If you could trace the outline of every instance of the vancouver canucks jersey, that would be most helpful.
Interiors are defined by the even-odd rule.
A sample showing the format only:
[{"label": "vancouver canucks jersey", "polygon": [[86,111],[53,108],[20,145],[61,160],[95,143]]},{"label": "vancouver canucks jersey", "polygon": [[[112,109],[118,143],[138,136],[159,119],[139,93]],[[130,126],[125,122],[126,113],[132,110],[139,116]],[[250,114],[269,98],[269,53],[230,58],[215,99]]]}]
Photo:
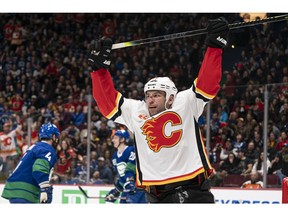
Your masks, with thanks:
[{"label": "vancouver canucks jersey", "polygon": [[133,177],[134,180],[135,178],[135,154],[134,147],[132,146],[126,146],[123,152],[120,153],[117,149],[116,153],[115,151],[112,157],[112,162],[114,169],[117,174],[118,178],[118,182],[123,188],[124,183],[128,180],[126,179],[129,178]]},{"label": "vancouver canucks jersey", "polygon": [[22,158],[13,172],[9,177],[6,182],[2,195],[2,197],[7,199],[14,198],[23,198],[31,202],[35,203],[39,202],[39,195],[40,189],[39,185],[44,184],[48,184],[55,164],[57,160],[56,152],[54,148],[50,144],[43,142],[39,142],[30,147],[23,156]]}]

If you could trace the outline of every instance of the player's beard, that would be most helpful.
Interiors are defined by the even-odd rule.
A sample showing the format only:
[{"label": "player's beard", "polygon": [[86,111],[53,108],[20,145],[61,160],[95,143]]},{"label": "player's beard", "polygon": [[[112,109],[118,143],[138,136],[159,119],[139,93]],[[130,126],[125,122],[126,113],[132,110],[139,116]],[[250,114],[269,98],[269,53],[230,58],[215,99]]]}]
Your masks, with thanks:
[{"label": "player's beard", "polygon": [[57,149],[57,145],[59,144],[59,138],[55,138],[53,139],[52,140],[52,146],[55,148],[53,149]]}]

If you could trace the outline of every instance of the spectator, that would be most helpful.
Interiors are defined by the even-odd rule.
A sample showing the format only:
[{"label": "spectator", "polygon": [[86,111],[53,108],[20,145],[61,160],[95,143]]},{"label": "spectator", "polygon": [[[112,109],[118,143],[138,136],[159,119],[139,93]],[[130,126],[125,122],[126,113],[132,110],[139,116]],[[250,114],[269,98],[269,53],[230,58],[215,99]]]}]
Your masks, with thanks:
[{"label": "spectator", "polygon": [[[261,152],[255,162],[252,169],[252,172],[258,172],[261,178],[262,176],[263,178],[264,166],[264,152]],[[271,167],[271,163],[268,157],[267,159],[266,166],[267,166],[267,170],[266,170],[268,174],[269,167],[270,168]]]},{"label": "spectator", "polygon": [[240,174],[242,173],[242,169],[240,165],[240,161],[232,152],[228,154],[228,158],[226,158],[220,166],[220,170],[224,173],[229,174]]},{"label": "spectator", "polygon": [[87,135],[83,136],[80,142],[75,148],[75,152],[79,155],[84,156],[82,155],[87,155]]},{"label": "spectator", "polygon": [[60,144],[59,146],[59,143],[56,149],[56,153],[58,158],[55,168],[56,173],[61,176],[62,175],[72,172],[72,161],[73,151],[71,147],[70,149],[70,145],[68,139],[63,139]]},{"label": "spectator", "polygon": [[254,136],[253,134],[252,140],[254,144],[256,149],[258,152],[263,151],[263,149],[264,143],[261,135],[263,135],[257,131],[254,131]]},{"label": "spectator", "polygon": [[[235,143],[234,142],[234,147],[241,148],[246,148],[245,143],[249,138],[250,131],[248,131],[248,127],[246,127],[246,124],[244,118],[241,117],[237,119],[237,122],[235,128],[236,139],[237,142]],[[239,135],[239,134],[241,134],[241,139]],[[235,144],[237,145],[236,147]]]},{"label": "spectator", "polygon": [[271,162],[274,159],[277,153],[276,147],[278,143],[278,142],[274,133],[272,132],[270,132],[267,143],[267,156]]},{"label": "spectator", "polygon": [[276,122],[276,127],[279,128],[280,131],[285,131],[287,134],[288,130],[288,123],[287,114],[280,114],[280,120],[277,124]]},{"label": "spectator", "polygon": [[224,107],[223,109],[220,105],[217,109],[218,114],[219,116],[219,120],[220,124],[227,123],[228,119],[228,115],[227,108]]},{"label": "spectator", "polygon": [[218,115],[218,113],[216,112],[212,114],[211,122],[210,124],[211,132],[211,136],[212,138],[218,134],[218,131],[220,127],[220,123]]},{"label": "spectator", "polygon": [[242,171],[241,175],[243,175],[245,177],[249,176],[251,172],[253,167],[254,161],[250,159],[245,156],[245,150],[241,149],[240,149],[237,151],[238,153],[237,157],[240,159],[240,165],[242,169]]},{"label": "spectator", "polygon": [[254,129],[258,124],[253,115],[251,111],[248,111],[245,118],[245,124],[246,122],[245,126],[248,128],[246,128],[248,136],[248,139],[252,139],[250,138],[254,135],[253,134]]},{"label": "spectator", "polygon": [[13,112],[17,114],[20,114],[18,113],[22,112],[22,107],[24,103],[23,99],[22,98],[20,93],[16,93],[15,96],[12,96],[11,101],[11,108],[12,112]]},{"label": "spectator", "polygon": [[237,148],[234,148],[233,144],[232,143],[230,138],[227,138],[227,139],[224,146],[221,148],[220,157],[220,158],[222,161],[228,158],[229,153],[231,153],[231,152],[235,154],[236,156]]},{"label": "spectator", "polygon": [[[240,133],[239,133],[236,135],[236,139],[231,143],[233,143],[233,147],[237,149],[246,149],[246,144],[244,140],[243,139],[243,135]],[[241,119],[240,121],[242,121]]]},{"label": "spectator", "polygon": [[101,142],[105,141],[107,138],[111,136],[111,130],[108,129],[106,121],[105,122],[101,122],[100,125],[100,129],[99,127],[98,134],[100,136],[98,136]]},{"label": "spectator", "polygon": [[277,150],[275,151],[281,151],[283,146],[287,143],[288,143],[288,139],[287,134],[285,131],[282,131],[280,136],[278,140],[278,143],[275,149]]},{"label": "spectator", "polygon": [[255,162],[258,157],[259,153],[255,147],[255,145],[253,141],[250,141],[247,146],[247,148],[245,152],[245,156],[251,160]]},{"label": "spectator", "polygon": [[[279,169],[273,172],[273,173],[277,175],[279,179],[279,182],[282,186],[282,180],[286,177],[288,177],[288,144],[284,144],[282,148],[278,153],[274,160],[275,160],[276,164],[277,162],[278,164]],[[274,161],[273,162],[274,164]]]},{"label": "spectator", "polygon": [[[77,163],[74,175],[76,178],[78,183],[81,184],[85,183],[86,181],[88,172],[87,171],[87,156],[84,156],[83,155],[82,160]],[[90,176],[88,178],[89,180],[94,172],[93,167],[90,163],[90,168],[89,173],[90,171]]]},{"label": "spectator", "polygon": [[85,117],[84,113],[83,112],[82,107],[79,103],[79,105],[77,105],[75,112],[72,113],[72,118],[73,124],[79,128],[80,129],[82,129],[84,123]]},{"label": "spectator", "polygon": [[96,170],[96,172],[95,170],[90,181],[91,184],[97,185],[102,184],[106,184],[105,181],[103,181],[100,177],[100,172]]},{"label": "spectator", "polygon": [[251,172],[250,176],[250,180],[245,181],[241,186],[241,188],[250,189],[258,189],[263,188],[263,183],[260,179],[260,176],[258,172],[256,171],[252,171],[254,172]]},{"label": "spectator", "polygon": [[93,170],[97,170],[98,168],[98,155],[97,151],[93,150],[95,151],[91,151],[90,156],[90,164],[92,165],[93,169]]},{"label": "spectator", "polygon": [[272,120],[269,120],[268,123],[267,127],[268,133],[268,135],[271,131],[272,132],[277,136],[275,137],[279,137],[281,134],[281,132],[277,126],[276,128],[276,126]]},{"label": "spectator", "polygon": [[113,184],[114,182],[114,176],[112,171],[109,167],[105,162],[105,161],[104,157],[99,157],[98,160],[98,170],[100,174],[100,178],[107,184]]},{"label": "spectator", "polygon": [[[12,121],[12,120],[8,118],[2,118],[3,124],[3,130],[4,131],[0,132],[0,157],[4,162],[5,165],[6,163],[6,159],[10,159],[12,160],[17,159],[19,155],[17,151],[18,147],[18,145],[16,139],[17,133],[21,133],[21,128],[22,128],[21,124],[18,124],[16,128],[13,128]],[[12,171],[15,167],[10,167],[8,170]]]},{"label": "spectator", "polygon": [[219,171],[215,171],[217,172],[212,176],[211,182],[213,186],[220,186],[223,181],[223,178],[228,175],[231,174],[241,174],[242,170],[240,163],[240,161],[231,151],[228,155],[228,156],[224,161],[220,161],[219,166]]}]

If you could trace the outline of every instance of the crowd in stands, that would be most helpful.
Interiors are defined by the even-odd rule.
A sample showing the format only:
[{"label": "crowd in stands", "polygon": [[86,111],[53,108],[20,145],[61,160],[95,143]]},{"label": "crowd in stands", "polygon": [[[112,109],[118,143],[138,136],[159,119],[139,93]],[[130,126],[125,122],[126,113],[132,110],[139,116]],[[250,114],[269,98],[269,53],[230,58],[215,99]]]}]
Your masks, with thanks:
[{"label": "crowd in stands", "polygon": [[[53,177],[54,183],[67,184],[87,184],[87,119],[88,101],[87,96],[91,94],[90,69],[87,63],[87,54],[94,39],[104,36],[110,37],[116,43],[205,28],[209,19],[218,17],[223,14],[196,14],[180,13],[154,14],[120,13],[110,14],[74,13],[56,14],[41,13],[37,14],[0,14],[0,129],[1,147],[8,134],[16,141],[16,152],[5,152],[0,148],[0,181],[4,182],[28,147],[28,138],[34,144],[37,140],[38,129],[42,123],[51,121],[61,130],[61,139],[57,149],[58,159]],[[206,112],[199,118],[199,125],[204,135],[204,140],[210,139],[210,159],[215,169],[215,174],[212,180],[214,186],[220,187],[224,177],[230,174],[249,176],[256,171],[263,175],[263,151],[264,139],[267,139],[268,150],[267,161],[268,173],[277,175],[280,179],[288,175],[288,44],[288,33],[287,22],[270,23],[231,32],[231,40],[240,51],[238,56],[229,56],[233,61],[231,68],[224,67],[220,93],[211,101],[211,124],[207,125]],[[205,35],[170,40],[122,49],[112,50],[113,61],[110,70],[116,88],[126,96],[131,98],[144,99],[143,86],[151,78],[157,76],[170,76],[180,91],[189,87],[197,76],[206,47],[204,43]],[[111,156],[115,150],[111,141],[111,133],[122,126],[106,119],[100,114],[96,103],[92,99],[90,169],[89,184],[113,184],[115,174],[112,169]],[[263,137],[264,107],[265,84],[269,92],[268,121],[268,137]],[[237,13],[222,15],[231,23],[244,21]],[[31,136],[28,135],[27,120],[32,118]],[[205,137],[208,125],[211,129],[210,138]],[[228,52],[233,48],[227,48],[224,52]]]}]

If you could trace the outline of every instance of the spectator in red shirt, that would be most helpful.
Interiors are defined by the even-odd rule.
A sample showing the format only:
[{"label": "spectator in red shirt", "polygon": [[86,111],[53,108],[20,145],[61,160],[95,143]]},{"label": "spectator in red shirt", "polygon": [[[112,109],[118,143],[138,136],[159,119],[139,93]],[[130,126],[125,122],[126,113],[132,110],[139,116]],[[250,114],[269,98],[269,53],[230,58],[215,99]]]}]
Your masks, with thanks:
[{"label": "spectator in red shirt", "polygon": [[276,147],[276,151],[281,151],[283,146],[284,146],[285,143],[288,143],[288,139],[287,134],[285,131],[282,131],[280,137],[279,136],[279,141]]},{"label": "spectator in red shirt", "polygon": [[24,102],[20,94],[21,93],[16,93],[15,96],[14,95],[11,99],[11,110],[16,113],[18,113],[22,112],[22,109]]},{"label": "spectator in red shirt", "polygon": [[70,173],[72,170],[72,159],[73,151],[71,147],[70,149],[70,145],[68,139],[65,139],[61,141],[61,144],[57,146],[57,153],[58,159],[56,164],[56,168],[55,170],[60,176],[66,174]]}]

